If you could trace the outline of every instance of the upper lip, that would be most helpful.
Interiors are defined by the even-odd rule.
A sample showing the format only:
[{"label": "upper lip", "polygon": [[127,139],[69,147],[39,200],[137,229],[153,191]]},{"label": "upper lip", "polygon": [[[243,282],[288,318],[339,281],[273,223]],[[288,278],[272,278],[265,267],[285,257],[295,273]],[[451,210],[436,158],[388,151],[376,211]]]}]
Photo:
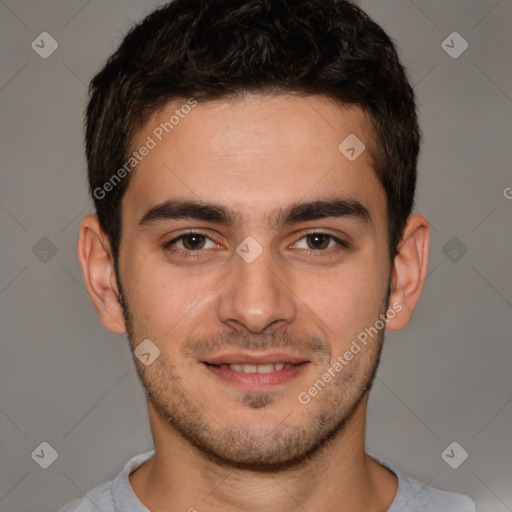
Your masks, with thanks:
[{"label": "upper lip", "polygon": [[248,352],[231,352],[210,357],[204,360],[204,362],[212,365],[231,364],[249,364],[258,365],[286,363],[297,364],[308,362],[306,358],[289,354],[281,353],[267,353],[259,355],[247,353]]}]

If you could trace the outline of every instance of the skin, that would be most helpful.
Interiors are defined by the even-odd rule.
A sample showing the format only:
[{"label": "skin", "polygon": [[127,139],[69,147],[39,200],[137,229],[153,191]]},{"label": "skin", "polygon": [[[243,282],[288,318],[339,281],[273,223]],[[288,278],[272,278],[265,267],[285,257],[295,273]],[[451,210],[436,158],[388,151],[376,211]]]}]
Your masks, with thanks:
[{"label": "skin", "polygon": [[[242,99],[200,103],[136,166],[122,204],[122,235],[119,259],[119,273],[126,310],[121,308],[109,244],[94,215],[84,218],[81,225],[78,252],[89,294],[105,328],[116,333],[127,332],[133,349],[147,337],[160,349],[160,355],[148,366],[133,358],[147,395],[148,411],[156,455],[130,475],[130,484],[143,504],[151,510],[250,511],[266,508],[283,511],[386,511],[397,493],[397,476],[365,454],[365,426],[368,395],[385,331],[381,330],[307,405],[297,399],[300,392],[307,391],[350,347],[352,341],[396,303],[402,307],[388,322],[385,328],[398,331],[409,322],[420,296],[428,267],[429,228],[422,215],[410,215],[398,253],[391,264],[388,257],[386,195],[372,167],[372,128],[361,108],[340,106],[321,96],[247,95]],[[275,352],[294,353],[309,361],[292,380],[262,389],[243,390],[211,373],[202,361],[224,350],[260,354]],[[280,226],[269,224],[270,215],[292,203],[342,197],[357,201],[369,211],[369,223],[352,216],[330,217]],[[218,203],[239,213],[233,225],[187,218],[154,221],[139,227],[140,220],[149,209],[169,199],[203,200]],[[168,118],[180,104],[175,102],[153,116],[133,139],[133,148],[141,147],[157,125]],[[352,133],[365,143],[366,150],[352,163],[338,149],[339,143]],[[258,242],[263,252],[249,264],[236,252],[237,246],[249,235]],[[170,253],[162,247],[189,229],[198,230],[212,240],[199,238],[200,252],[186,239],[171,246],[181,253]],[[331,239],[316,241],[305,236],[321,232],[349,242],[346,249]],[[391,281],[389,304],[385,298]]]}]

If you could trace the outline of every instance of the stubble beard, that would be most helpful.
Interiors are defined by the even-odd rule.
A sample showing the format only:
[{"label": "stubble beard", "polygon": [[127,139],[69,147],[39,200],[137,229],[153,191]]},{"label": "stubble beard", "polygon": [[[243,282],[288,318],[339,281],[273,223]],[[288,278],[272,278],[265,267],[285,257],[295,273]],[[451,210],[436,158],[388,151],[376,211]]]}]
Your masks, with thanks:
[{"label": "stubble beard", "polygon": [[[137,372],[147,397],[158,412],[176,432],[209,459],[220,465],[256,471],[273,472],[303,464],[326,449],[332,441],[343,433],[345,427],[356,411],[358,406],[372,386],[379,363],[384,337],[383,329],[374,340],[375,347],[365,346],[359,354],[325,388],[321,389],[308,405],[308,411],[301,411],[304,421],[300,424],[291,424],[286,420],[294,409],[307,407],[298,402],[297,397],[293,397],[289,412],[283,406],[283,420],[272,428],[255,424],[223,426],[218,413],[201,400],[201,396],[193,396],[187,389],[186,381],[173,364],[166,359],[164,352],[149,366],[144,365],[134,357]],[[240,401],[251,409],[264,409],[271,406],[276,399],[272,392],[244,392]],[[131,312],[126,308],[125,322],[132,350],[144,338],[137,336]]]}]

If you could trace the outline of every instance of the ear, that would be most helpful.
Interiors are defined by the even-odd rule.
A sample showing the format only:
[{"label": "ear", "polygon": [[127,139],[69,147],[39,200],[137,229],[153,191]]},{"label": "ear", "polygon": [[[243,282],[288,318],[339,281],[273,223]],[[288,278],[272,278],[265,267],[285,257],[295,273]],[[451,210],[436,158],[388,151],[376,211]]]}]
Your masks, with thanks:
[{"label": "ear", "polygon": [[[409,216],[404,230],[404,234],[393,263],[392,274],[392,282],[390,300],[389,305],[397,304],[396,308],[398,314],[388,320],[386,328],[390,330],[400,330],[409,322],[419,300],[427,274],[430,231],[427,219],[420,214]],[[400,310],[398,304],[402,306]]]},{"label": "ear", "polygon": [[90,214],[81,221],[79,239],[77,249],[78,256],[82,269],[86,287],[90,298],[101,319],[103,326],[111,332],[120,334],[126,332],[122,308],[118,302],[119,293],[115,277],[113,260],[108,239],[101,227],[96,216]]}]

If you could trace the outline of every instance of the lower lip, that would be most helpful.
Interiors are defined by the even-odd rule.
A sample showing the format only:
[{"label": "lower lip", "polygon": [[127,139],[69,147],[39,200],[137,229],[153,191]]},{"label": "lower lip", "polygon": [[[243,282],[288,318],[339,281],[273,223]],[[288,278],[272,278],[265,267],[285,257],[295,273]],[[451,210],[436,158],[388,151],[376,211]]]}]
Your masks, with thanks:
[{"label": "lower lip", "polygon": [[246,390],[260,390],[263,388],[271,387],[287,383],[298,376],[305,371],[309,364],[307,361],[281,370],[268,373],[247,373],[234,371],[229,368],[224,368],[204,363],[203,364],[208,370],[221,379],[229,383]]}]

